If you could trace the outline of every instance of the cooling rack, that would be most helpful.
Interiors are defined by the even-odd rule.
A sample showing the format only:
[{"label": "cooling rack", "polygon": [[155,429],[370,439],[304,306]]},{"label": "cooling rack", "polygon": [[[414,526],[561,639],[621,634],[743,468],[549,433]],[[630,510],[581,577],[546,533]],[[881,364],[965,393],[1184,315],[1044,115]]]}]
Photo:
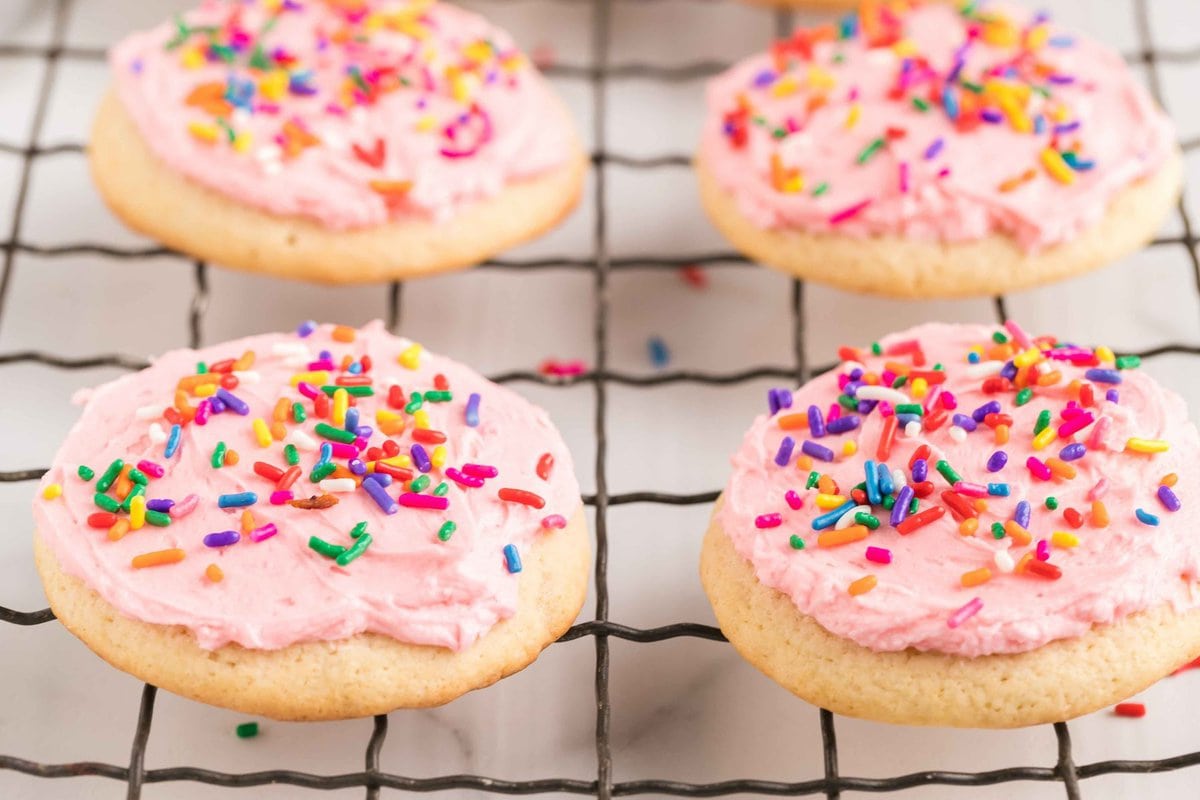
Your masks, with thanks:
[{"label": "cooling rack", "polygon": [[[252,787],[275,783],[324,791],[360,787],[369,800],[386,788],[416,792],[475,791],[499,795],[563,793],[601,798],[630,795],[716,797],[748,794],[837,798],[845,792],[889,793],[926,786],[974,787],[1021,782],[1056,782],[1068,799],[1085,797],[1087,779],[1103,775],[1165,772],[1200,765],[1200,751],[1151,760],[1110,760],[1076,764],[1067,722],[1052,725],[1058,752],[1053,766],[1019,766],[980,772],[931,770],[879,778],[842,775],[833,713],[819,711],[824,776],[801,782],[743,779],[704,783],[661,779],[615,780],[613,769],[610,691],[610,643],[614,638],[638,644],[686,637],[723,644],[724,636],[713,626],[684,622],[639,629],[610,619],[608,568],[610,508],[635,503],[681,506],[710,504],[719,493],[609,492],[606,411],[611,386],[645,387],[665,384],[732,385],[765,378],[801,382],[833,365],[808,364],[803,281],[791,280],[789,334],[793,363],[723,372],[669,369],[646,375],[613,369],[609,359],[610,279],[615,272],[630,269],[673,270],[690,265],[750,265],[734,252],[682,256],[670,253],[618,258],[611,255],[605,164],[643,171],[688,166],[685,154],[645,158],[613,152],[605,145],[609,81],[618,77],[670,83],[696,79],[719,71],[725,63],[701,61],[666,67],[643,63],[614,63],[610,58],[612,33],[610,0],[545,0],[587,7],[590,18],[590,63],[585,66],[548,65],[546,73],[592,85],[594,219],[590,255],[584,258],[494,259],[483,265],[485,269],[515,270],[572,269],[591,276],[594,311],[592,367],[584,374],[564,378],[518,369],[489,377],[499,382],[530,382],[552,387],[587,386],[594,392],[595,493],[583,498],[596,514],[595,609],[593,617],[572,627],[560,642],[589,638],[594,642],[595,778],[588,780],[542,777],[509,781],[471,773],[415,778],[389,772],[380,760],[390,718],[378,715],[364,747],[362,771],[323,775],[284,768],[235,773],[190,766],[146,769],[145,756],[154,717],[157,688],[143,687],[128,763],[44,763],[0,754],[0,768],[44,779],[97,776],[126,783],[128,798],[139,798],[148,784],[188,781],[225,787]],[[0,42],[0,58],[40,58],[43,65],[28,138],[22,142],[0,140],[0,152],[20,158],[16,200],[8,230],[0,244],[0,314],[13,301],[11,285],[17,253],[49,258],[85,255],[114,260],[186,257],[161,248],[116,246],[87,242],[58,246],[34,245],[21,236],[36,161],[47,156],[83,152],[83,143],[41,145],[50,94],[62,62],[103,60],[103,50],[64,44],[74,0],[52,0],[52,35],[47,46]],[[1147,0],[1133,0],[1139,48],[1126,56],[1131,63],[1143,65],[1153,95],[1163,102],[1160,63],[1200,64],[1200,43],[1190,49],[1160,50],[1152,40]],[[146,365],[138,359],[111,353],[69,358],[46,350],[0,351],[0,368],[27,362],[64,370],[104,367],[131,370]],[[1181,233],[1156,239],[1151,247],[1185,249],[1196,291],[1200,293],[1200,260],[1192,221],[1182,200],[1176,210]],[[209,265],[193,260],[189,328],[190,345],[198,347],[209,302]],[[51,609],[20,611],[0,604],[0,624],[23,626],[54,624]],[[388,326],[394,330],[401,324],[403,285],[397,282],[386,286]],[[1200,346],[1173,343],[1133,352],[1147,359],[1169,355],[1200,356]],[[0,472],[0,483],[35,482],[44,468]],[[789,12],[775,12],[776,34],[785,35],[794,23]],[[996,320],[1007,318],[1005,297],[993,298]],[[1182,142],[1185,150],[1200,149],[1199,138]],[[0,708],[5,694],[13,688],[0,687]]]}]

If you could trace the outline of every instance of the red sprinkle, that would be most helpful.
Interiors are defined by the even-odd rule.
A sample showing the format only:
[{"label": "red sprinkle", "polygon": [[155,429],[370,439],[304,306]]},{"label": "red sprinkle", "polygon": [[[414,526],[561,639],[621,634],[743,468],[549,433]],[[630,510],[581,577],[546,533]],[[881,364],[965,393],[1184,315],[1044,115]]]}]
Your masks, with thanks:
[{"label": "red sprinkle", "polygon": [[450,389],[448,380],[444,374],[439,373],[434,376],[433,382],[436,390],[441,391],[446,391]]},{"label": "red sprinkle", "polygon": [[1076,509],[1068,507],[1063,510],[1063,515],[1068,524],[1073,528],[1079,529],[1083,524],[1084,520],[1082,514]]},{"label": "red sprinkle", "polygon": [[1115,706],[1114,713],[1118,716],[1136,718],[1144,717],[1146,713],[1145,705],[1141,703],[1120,703]]},{"label": "red sprinkle", "polygon": [[538,477],[545,481],[548,480],[555,462],[553,455],[548,452],[542,455],[537,462],[536,471]]},{"label": "red sprinkle", "polygon": [[447,438],[445,434],[439,431],[427,429],[418,429],[412,431],[412,437],[414,441],[426,444],[440,444],[445,442]]},{"label": "red sprinkle", "polygon": [[404,393],[402,389],[399,385],[394,385],[389,388],[387,398],[387,405],[392,408],[397,409],[401,409],[405,407],[406,403]]},{"label": "red sprinkle", "polygon": [[1025,565],[1025,570],[1030,573],[1052,580],[1056,580],[1060,578],[1062,574],[1061,569],[1057,566],[1052,564],[1047,561],[1040,561],[1035,558],[1028,561]]},{"label": "red sprinkle", "polygon": [[276,485],[276,491],[282,491],[289,489],[301,475],[301,466],[295,465],[290,467],[287,471],[281,473]]},{"label": "red sprinkle", "polygon": [[876,454],[878,462],[886,462],[890,456],[898,427],[898,419],[894,414],[886,418],[883,428],[881,432]]},{"label": "red sprinkle", "polygon": [[382,474],[386,474],[398,480],[405,481],[411,480],[414,474],[411,470],[379,461],[374,464],[374,472]]},{"label": "red sprinkle", "polygon": [[534,493],[523,490],[508,488],[501,488],[498,493],[499,498],[507,502],[514,502],[529,506],[538,509],[545,507],[545,500],[540,496]]},{"label": "red sprinkle", "polygon": [[930,445],[922,444],[914,451],[909,460],[908,467],[911,471],[916,461],[923,459],[928,460],[931,454]]},{"label": "red sprinkle", "polygon": [[688,265],[680,269],[680,275],[689,284],[696,288],[702,289],[707,287],[708,283],[708,276],[704,269],[697,265]]},{"label": "red sprinkle", "polygon": [[1183,672],[1200,668],[1200,657],[1184,664],[1171,673],[1172,676],[1177,675]]},{"label": "red sprinkle", "polygon": [[970,502],[952,490],[944,490],[941,495],[942,500],[950,509],[953,516],[960,521],[967,518],[978,518],[978,513]]},{"label": "red sprinkle", "polygon": [[314,416],[324,419],[329,417],[331,401],[329,397],[322,392],[312,399],[313,401]]},{"label": "red sprinkle", "polygon": [[253,471],[260,476],[268,480],[274,481],[278,481],[283,477],[284,473],[281,469],[273,465],[259,461],[254,463],[253,467]]},{"label": "red sprinkle", "polygon": [[102,529],[106,529],[110,528],[117,522],[118,518],[115,513],[102,511],[93,513],[87,518],[87,522],[90,527]]},{"label": "red sprinkle", "polygon": [[933,506],[907,518],[896,527],[897,532],[903,535],[906,535],[943,517],[945,513],[945,508],[941,506]]},{"label": "red sprinkle", "polygon": [[932,494],[935,490],[933,483],[929,481],[922,481],[910,485],[913,489],[915,496],[919,498],[925,498]]}]

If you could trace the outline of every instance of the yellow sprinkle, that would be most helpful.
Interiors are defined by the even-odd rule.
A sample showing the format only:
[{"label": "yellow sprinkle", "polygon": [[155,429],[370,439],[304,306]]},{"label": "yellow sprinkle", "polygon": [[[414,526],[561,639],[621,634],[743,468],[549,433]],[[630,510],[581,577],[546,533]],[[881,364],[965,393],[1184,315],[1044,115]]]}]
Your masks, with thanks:
[{"label": "yellow sprinkle", "polygon": [[219,134],[219,130],[215,124],[193,121],[188,124],[187,129],[190,134],[196,139],[207,144],[213,144],[218,140]]},{"label": "yellow sprinkle", "polygon": [[850,107],[845,124],[845,128],[848,130],[854,128],[861,116],[861,106],[859,103],[855,103]]},{"label": "yellow sprinkle", "polygon": [[849,594],[855,596],[867,593],[877,586],[877,579],[875,575],[867,575],[856,580],[849,585],[848,590]]},{"label": "yellow sprinkle", "polygon": [[1033,124],[1030,118],[1023,108],[1019,105],[1015,97],[1009,93],[1003,93],[998,99],[1000,105],[1013,129],[1019,133],[1031,133],[1033,129]]},{"label": "yellow sprinkle", "polygon": [[129,525],[132,530],[139,530],[144,526],[146,514],[146,498],[140,494],[131,499],[130,503],[129,518]]},{"label": "yellow sprinkle", "polygon": [[926,379],[922,378],[916,378],[911,382],[910,387],[911,396],[916,399],[922,399],[928,394],[928,383]]},{"label": "yellow sprinkle", "polygon": [[493,52],[491,45],[487,41],[480,40],[467,45],[463,50],[464,55],[471,60],[478,62],[482,62],[490,59]]},{"label": "yellow sprinkle", "polygon": [[309,371],[295,374],[290,378],[290,384],[294,387],[300,383],[305,382],[316,385],[323,385],[329,382],[330,376],[329,371]]},{"label": "yellow sprinkle", "polygon": [[259,446],[265,448],[270,446],[273,440],[268,426],[264,420],[260,418],[256,418],[252,423],[255,436]]},{"label": "yellow sprinkle", "polygon": [[1042,351],[1036,347],[1031,347],[1013,358],[1014,366],[1019,368],[1031,366],[1039,362],[1043,359]]},{"label": "yellow sprinkle", "polygon": [[430,454],[430,459],[431,463],[434,468],[441,468],[445,465],[448,456],[446,447],[443,445],[436,445]]},{"label": "yellow sprinkle", "polygon": [[251,149],[253,142],[252,134],[247,131],[236,134],[233,144],[233,149],[237,152],[242,154],[246,153]]},{"label": "yellow sprinkle", "polygon": [[206,60],[204,54],[198,48],[190,47],[181,51],[180,57],[181,63],[186,69],[198,69],[204,65]]},{"label": "yellow sprinkle", "polygon": [[62,486],[57,483],[52,483],[45,487],[42,493],[43,498],[47,500],[52,500],[58,498],[62,493]]},{"label": "yellow sprinkle", "polygon": [[1026,38],[1026,48],[1032,51],[1037,51],[1044,47],[1048,40],[1049,36],[1049,27],[1044,24],[1039,24],[1028,31]]},{"label": "yellow sprinkle", "polygon": [[1150,454],[1165,452],[1169,450],[1169,444],[1164,440],[1138,438],[1134,437],[1127,440],[1126,445],[1126,449],[1136,452]]},{"label": "yellow sprinkle", "polygon": [[1053,546],[1064,548],[1071,548],[1079,545],[1079,540],[1076,535],[1065,531],[1053,531],[1050,541]]},{"label": "yellow sprinkle", "polygon": [[207,383],[196,386],[193,391],[193,395],[201,398],[214,396],[220,385],[214,382],[212,383]]},{"label": "yellow sprinkle", "polygon": [[420,344],[413,343],[402,352],[398,357],[398,362],[407,369],[414,370],[418,368],[420,361],[420,357],[423,349]]},{"label": "yellow sprinkle", "polygon": [[1055,180],[1067,185],[1073,184],[1075,180],[1075,173],[1066,163],[1058,152],[1052,148],[1048,147],[1042,150],[1040,156],[1042,164],[1046,170]]},{"label": "yellow sprinkle", "polygon": [[1052,426],[1045,429],[1034,437],[1032,444],[1034,450],[1042,450],[1057,439],[1057,430]]},{"label": "yellow sprinkle", "polygon": [[849,457],[855,455],[858,449],[858,446],[855,440],[851,439],[847,439],[844,443],[842,448],[843,456]]},{"label": "yellow sprinkle", "polygon": [[892,46],[893,52],[898,56],[902,58],[906,58],[915,56],[919,54],[919,50],[916,44],[910,39],[901,39]]},{"label": "yellow sprinkle", "polygon": [[771,92],[774,97],[786,97],[796,92],[799,88],[799,84],[796,78],[790,74],[776,81],[772,86]]},{"label": "yellow sprinkle", "polygon": [[334,426],[339,427],[344,427],[346,415],[349,405],[349,394],[345,388],[339,388],[334,391],[332,399],[331,414],[331,421]]},{"label": "yellow sprinkle", "polygon": [[818,493],[815,500],[817,507],[825,510],[829,510],[840,507],[846,502],[846,498],[841,495],[822,494]]},{"label": "yellow sprinkle", "polygon": [[412,467],[412,458],[407,454],[401,454],[390,458],[379,459],[382,463],[407,469]]},{"label": "yellow sprinkle", "polygon": [[432,130],[436,127],[438,122],[436,117],[430,114],[426,114],[418,118],[415,126],[417,131],[422,132],[428,132]]},{"label": "yellow sprinkle", "polygon": [[413,423],[416,428],[423,429],[428,429],[432,428],[428,413],[425,409],[419,409],[413,413]]},{"label": "yellow sprinkle", "polygon": [[836,87],[837,83],[836,77],[830,72],[814,65],[809,67],[807,74],[807,81],[810,88],[819,91],[829,91]]},{"label": "yellow sprinkle", "polygon": [[1019,31],[1009,20],[1001,18],[993,18],[986,23],[983,29],[983,38],[986,43],[999,47],[1013,47],[1019,42]]},{"label": "yellow sprinkle", "polygon": [[259,91],[263,98],[269,101],[277,101],[283,98],[287,90],[289,79],[286,70],[274,70],[262,78],[259,82]]},{"label": "yellow sprinkle", "polygon": [[1099,346],[1095,348],[1095,354],[1100,361],[1106,363],[1115,363],[1115,355],[1113,351],[1106,346]]}]

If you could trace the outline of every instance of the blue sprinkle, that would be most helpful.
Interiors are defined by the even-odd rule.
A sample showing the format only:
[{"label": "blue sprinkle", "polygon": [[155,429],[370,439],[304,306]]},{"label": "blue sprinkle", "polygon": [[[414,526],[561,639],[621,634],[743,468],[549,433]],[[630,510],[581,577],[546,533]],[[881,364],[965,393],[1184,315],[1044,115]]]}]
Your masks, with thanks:
[{"label": "blue sprinkle", "polygon": [[351,374],[356,375],[361,374],[362,370],[361,362],[355,361],[350,364],[346,371]]},{"label": "blue sprinkle", "polygon": [[346,409],[344,426],[347,431],[353,432],[357,430],[359,421],[360,413],[357,407],[351,407]]},{"label": "blue sprinkle", "polygon": [[887,468],[886,464],[880,464],[877,470],[877,477],[879,489],[882,496],[891,495],[895,488],[894,482],[891,471]]},{"label": "blue sprinkle", "polygon": [[895,414],[901,429],[905,428],[909,423],[914,422],[921,423],[922,417],[916,414],[910,414],[907,413],[903,414]]},{"label": "blue sprinkle", "polygon": [[243,507],[252,505],[256,503],[258,498],[254,492],[240,492],[242,493],[224,494],[220,495],[218,499],[218,506],[222,508]]},{"label": "blue sprinkle", "polygon": [[981,362],[981,357],[979,353],[975,352],[970,352],[968,355],[968,362],[971,364],[977,364]]},{"label": "blue sprinkle", "polygon": [[791,459],[793,452],[795,441],[791,436],[785,436],[781,442],[777,453],[775,457],[775,463],[779,466],[783,467],[787,466]]},{"label": "blue sprinkle", "polygon": [[1006,483],[987,483],[988,495],[1004,497],[1009,496],[1010,492],[1010,486]]},{"label": "blue sprinkle", "polygon": [[670,354],[667,346],[664,340],[659,337],[655,336],[648,339],[648,349],[652,365],[656,368],[663,368],[667,366],[670,360]]},{"label": "blue sprinkle", "polygon": [[302,338],[305,338],[312,334],[317,328],[317,324],[315,321],[309,320],[300,324],[297,329],[297,335]]},{"label": "blue sprinkle", "polygon": [[1029,529],[1031,514],[1031,504],[1026,500],[1022,500],[1018,502],[1012,519],[1024,528]]},{"label": "blue sprinkle", "polygon": [[465,411],[465,422],[468,427],[477,427],[479,423],[479,407],[481,396],[475,392],[469,395]]},{"label": "blue sprinkle", "polygon": [[1119,371],[1114,369],[1090,368],[1085,373],[1085,378],[1098,383],[1111,384],[1119,384],[1123,381]]},{"label": "blue sprinkle", "polygon": [[813,530],[822,530],[833,526],[844,514],[857,505],[854,500],[849,500],[839,507],[814,518],[811,523]]},{"label": "blue sprinkle", "polygon": [[174,456],[178,449],[180,444],[182,430],[180,425],[176,424],[172,427],[167,439],[164,454],[164,458],[170,458]]},{"label": "blue sprinkle", "polygon": [[1148,512],[1141,508],[1137,508],[1135,512],[1137,519],[1144,524],[1151,526],[1156,526],[1159,524],[1159,520],[1158,516]]},{"label": "blue sprinkle", "polygon": [[318,466],[331,460],[332,456],[332,443],[326,442],[321,444],[320,448],[319,457],[317,464]]},{"label": "blue sprinkle", "polygon": [[504,547],[503,551],[506,567],[509,573],[514,574],[522,571],[522,565],[519,553],[515,545],[509,544]]},{"label": "blue sprinkle", "polygon": [[865,480],[868,498],[870,505],[877,505],[883,502],[878,484],[877,467],[875,461],[867,459],[864,464]]},{"label": "blue sprinkle", "polygon": [[956,120],[959,115],[959,108],[957,100],[954,95],[953,90],[951,85],[946,85],[943,90],[942,97],[942,103],[945,109],[947,116],[952,120]]},{"label": "blue sprinkle", "polygon": [[372,474],[362,481],[361,486],[371,497],[385,514],[391,515],[399,511],[399,503],[385,491],[385,484],[379,478],[388,477],[381,474]]}]

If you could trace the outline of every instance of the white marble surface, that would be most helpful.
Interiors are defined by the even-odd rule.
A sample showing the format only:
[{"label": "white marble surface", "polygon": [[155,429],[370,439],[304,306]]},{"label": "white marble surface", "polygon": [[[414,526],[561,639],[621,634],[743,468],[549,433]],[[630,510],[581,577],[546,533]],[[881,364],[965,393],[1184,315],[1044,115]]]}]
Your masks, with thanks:
[{"label": "white marble surface", "polygon": [[[615,780],[809,779],[822,775],[818,713],[748,667],[725,645],[687,638],[652,644],[611,641],[612,756]],[[440,710],[393,713],[381,765],[390,772],[420,777],[468,771],[506,779],[558,777],[591,780],[596,776],[593,640],[554,645],[530,670]],[[169,257],[128,263],[86,255],[47,257],[18,253],[0,326],[0,354],[33,347],[68,356],[115,351],[140,357],[186,343],[192,269]],[[672,349],[672,368],[720,371],[792,363],[788,281],[763,269],[718,265],[707,291],[696,291],[670,272],[628,268],[610,277],[608,343],[612,369],[648,374],[647,337],[661,335]],[[583,270],[552,269],[521,273],[484,270],[415,282],[404,291],[402,321],[405,334],[489,372],[532,368],[545,356],[594,360],[594,276]],[[46,762],[85,760],[127,763],[141,685],[99,661],[55,623],[31,628],[0,625],[0,753]],[[722,485],[727,457],[770,382],[756,381],[717,388],[679,382],[650,389],[608,388],[606,478],[611,491],[703,492]],[[1027,326],[1138,349],[1173,341],[1200,343],[1200,298],[1184,249],[1160,246],[1089,277],[1009,297],[1009,309]],[[192,764],[228,771],[292,768],[328,774],[360,770],[371,722],[302,725],[264,722],[259,739],[240,742],[232,733],[241,716],[160,694],[147,753],[147,768]],[[638,627],[713,620],[696,578],[696,555],[708,508],[628,504],[609,512],[611,619]],[[706,59],[728,60],[765,45],[775,25],[771,14],[732,2],[612,0],[611,62],[676,66]],[[915,730],[837,719],[843,774],[876,777],[930,769],[978,770],[1054,763],[1055,741],[1049,726],[1016,732]],[[701,215],[686,167],[637,171],[614,165],[607,170],[609,242],[613,255],[684,254],[726,249]],[[312,317],[358,323],[386,313],[386,291],[376,286],[333,290],[214,271],[204,341],[275,329]],[[76,413],[67,401],[73,389],[111,377],[112,369],[62,371],[29,364],[2,367],[0,470],[45,466]],[[1104,711],[1071,724],[1077,763],[1116,758],[1158,758],[1200,749],[1193,711],[1200,671],[1163,681],[1143,695],[1150,712],[1143,720],[1117,719]],[[628,76],[609,83],[604,134],[612,151],[642,157],[690,152],[697,137],[702,80],[659,82]],[[91,241],[121,246],[142,245],[107,213],[89,184],[83,156],[69,152],[36,161],[19,239],[43,247]],[[883,332],[927,319],[992,320],[991,302],[897,303],[808,286],[806,354],[813,363],[829,362],[837,343],[868,341]],[[511,28],[528,48],[551,47],[559,64],[586,65],[591,59],[591,4],[550,0],[482,0],[473,4]],[[30,610],[46,605],[30,559],[30,483],[0,485],[0,605]],[[39,145],[82,141],[106,77],[103,63],[67,56],[59,65]],[[181,0],[77,0],[70,10],[65,39],[72,47],[97,48],[184,5]],[[552,412],[574,450],[585,491],[595,490],[595,397],[592,387],[550,388],[517,386]],[[0,142],[24,146],[28,139],[42,62],[18,55],[0,57]],[[1140,46],[1129,0],[1061,0],[1047,4],[1060,18],[1134,53]],[[0,798],[123,798],[125,785],[101,777],[47,781],[0,770]],[[1086,798],[1177,797],[1194,794],[1195,770],[1146,777],[1112,776],[1085,781]],[[41,45],[51,37],[50,1],[5,0],[0,5],[0,42]],[[1194,101],[1200,61],[1163,64],[1162,83],[1184,139],[1200,136],[1200,108]],[[1195,0],[1152,0],[1153,34],[1163,47],[1200,47]],[[565,226],[520,255],[588,257],[596,211],[590,183],[588,199]],[[1024,783],[981,789],[923,787],[895,794],[907,798],[1061,798],[1059,785]],[[1195,360],[1172,356],[1151,360],[1146,367],[1185,395],[1200,414],[1200,376]],[[0,231],[7,235],[21,171],[20,158],[0,152]],[[585,80],[568,77],[555,81],[593,139],[593,90]],[[232,790],[187,783],[147,786],[146,798],[222,798]],[[291,786],[245,790],[239,796],[290,798],[317,794]],[[1192,180],[1200,179],[1200,157],[1187,159]],[[354,789],[326,796],[359,797]],[[1174,218],[1163,233],[1181,231]]]}]

